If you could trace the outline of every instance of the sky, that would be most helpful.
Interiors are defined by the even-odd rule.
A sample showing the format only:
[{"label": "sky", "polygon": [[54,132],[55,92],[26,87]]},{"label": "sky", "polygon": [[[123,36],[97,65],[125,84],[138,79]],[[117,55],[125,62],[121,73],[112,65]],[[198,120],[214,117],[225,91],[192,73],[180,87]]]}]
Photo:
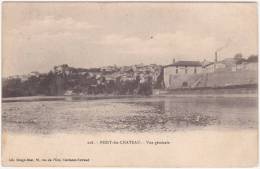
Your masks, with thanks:
[{"label": "sky", "polygon": [[220,60],[228,57],[232,57],[237,53],[241,53],[245,56],[258,53],[258,48],[257,7],[256,3],[171,3],[127,2],[116,3],[108,2],[104,3],[98,2],[11,2],[3,2],[2,26],[3,37],[2,46],[3,76],[26,74],[33,71],[46,72],[52,69],[55,65],[68,64],[69,66],[87,68],[98,67],[110,65],[130,65],[142,63],[147,64],[157,64],[166,65],[171,63],[173,59],[177,60],[196,60],[201,61],[205,59],[210,61],[214,61],[214,52],[219,48],[225,47],[218,52]]}]

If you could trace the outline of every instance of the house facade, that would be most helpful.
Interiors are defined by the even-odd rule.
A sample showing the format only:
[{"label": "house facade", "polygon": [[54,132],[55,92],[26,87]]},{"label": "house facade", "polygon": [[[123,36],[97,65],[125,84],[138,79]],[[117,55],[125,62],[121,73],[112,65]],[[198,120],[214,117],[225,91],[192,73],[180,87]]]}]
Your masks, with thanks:
[{"label": "house facade", "polygon": [[203,72],[208,73],[212,73],[218,71],[218,72],[221,71],[225,71],[227,69],[225,64],[221,62],[218,62],[214,63],[216,62],[213,62],[209,63],[203,66]]},{"label": "house facade", "polygon": [[190,88],[211,87],[223,87],[235,85],[241,85],[256,84],[258,83],[257,79],[258,65],[258,61],[249,61],[245,60],[241,63],[236,62],[236,60],[232,58],[228,58],[221,61],[209,62],[203,61],[205,62],[191,61],[184,61],[174,62],[173,64],[165,66],[163,70],[165,88],[170,89]]},{"label": "house facade", "polygon": [[192,78],[193,76],[196,77],[203,72],[203,67],[200,61],[178,61],[178,62],[174,62],[174,63],[170,65],[164,66],[164,83],[166,88],[175,88],[190,87],[194,82],[192,81],[196,81],[196,78]]}]

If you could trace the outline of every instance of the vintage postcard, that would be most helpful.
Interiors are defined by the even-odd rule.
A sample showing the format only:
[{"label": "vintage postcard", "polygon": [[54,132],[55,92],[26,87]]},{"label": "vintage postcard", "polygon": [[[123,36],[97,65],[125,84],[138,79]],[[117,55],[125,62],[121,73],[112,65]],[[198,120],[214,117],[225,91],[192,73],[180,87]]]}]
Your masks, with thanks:
[{"label": "vintage postcard", "polygon": [[2,166],[62,166],[107,167],[255,167],[258,163],[258,27],[257,4],[253,2],[242,3],[230,2],[220,3],[206,2],[60,2],[3,2],[2,9]]}]

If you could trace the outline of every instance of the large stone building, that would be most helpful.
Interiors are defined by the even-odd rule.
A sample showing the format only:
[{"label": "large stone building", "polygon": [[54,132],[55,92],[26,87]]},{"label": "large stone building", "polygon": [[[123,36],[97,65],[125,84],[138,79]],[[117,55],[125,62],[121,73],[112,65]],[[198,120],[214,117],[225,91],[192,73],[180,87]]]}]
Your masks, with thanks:
[{"label": "large stone building", "polygon": [[166,88],[174,88],[189,87],[194,83],[194,79],[196,82],[196,78],[191,78],[194,77],[192,76],[197,77],[196,75],[202,73],[203,71],[203,67],[200,61],[179,61],[177,62],[173,62],[175,63],[165,66],[164,67],[164,83]]},{"label": "large stone building", "polygon": [[170,89],[189,88],[212,87],[224,87],[229,86],[240,85],[257,84],[257,75],[258,65],[257,61],[249,61],[245,60],[239,64],[236,60],[232,58],[228,58],[221,61],[210,62],[188,61],[179,61],[169,65],[164,66],[163,75],[165,88]]}]

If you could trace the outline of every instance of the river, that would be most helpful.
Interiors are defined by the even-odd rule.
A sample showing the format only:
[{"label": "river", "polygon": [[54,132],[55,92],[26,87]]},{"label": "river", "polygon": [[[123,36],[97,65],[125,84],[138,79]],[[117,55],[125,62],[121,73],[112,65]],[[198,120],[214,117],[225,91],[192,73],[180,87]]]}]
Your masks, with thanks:
[{"label": "river", "polygon": [[257,97],[251,97],[175,97],[158,97],[136,98],[110,99],[95,100],[73,99],[46,99],[42,101],[37,100],[23,101],[24,100],[6,102],[2,103],[2,114],[3,130],[8,132],[40,134],[63,133],[117,132],[170,132],[188,130],[198,130],[204,128],[214,128],[249,129],[251,128],[256,129],[258,124]]}]

